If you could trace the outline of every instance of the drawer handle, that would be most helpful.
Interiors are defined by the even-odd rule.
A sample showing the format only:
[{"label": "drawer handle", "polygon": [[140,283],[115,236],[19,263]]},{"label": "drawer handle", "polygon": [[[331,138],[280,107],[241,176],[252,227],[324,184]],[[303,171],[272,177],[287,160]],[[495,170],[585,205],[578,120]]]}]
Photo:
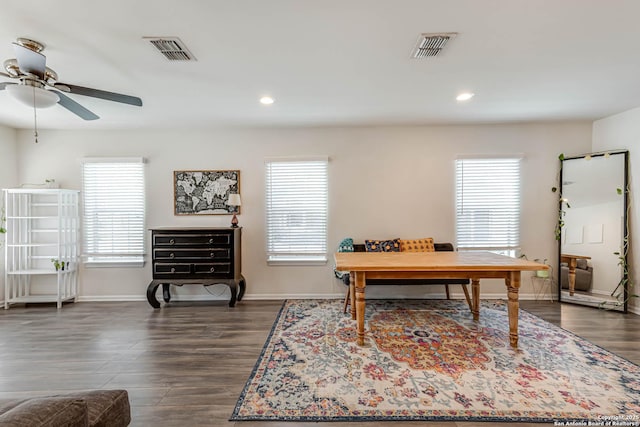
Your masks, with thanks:
[{"label": "drawer handle", "polygon": [[214,241],[213,237],[212,239],[211,237],[209,240],[209,243],[213,243]]},{"label": "drawer handle", "polygon": [[213,268],[212,266],[210,269],[210,272],[214,272],[215,270],[214,266]]},{"label": "drawer handle", "polygon": [[175,256],[175,254],[174,253],[170,253],[169,257],[172,258],[176,257]]},{"label": "drawer handle", "polygon": [[175,273],[175,268],[171,268],[171,273]]},{"label": "drawer handle", "polygon": [[213,258],[215,257],[215,253],[211,252],[213,253],[210,253],[210,257]]},{"label": "drawer handle", "polygon": [[176,242],[175,241],[174,239],[170,239],[169,243],[172,245]]}]

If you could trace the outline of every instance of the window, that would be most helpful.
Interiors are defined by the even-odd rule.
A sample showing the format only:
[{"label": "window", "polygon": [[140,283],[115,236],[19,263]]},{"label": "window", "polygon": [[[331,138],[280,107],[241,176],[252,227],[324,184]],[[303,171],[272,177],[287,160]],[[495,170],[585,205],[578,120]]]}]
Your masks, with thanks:
[{"label": "window", "polygon": [[82,167],[83,189],[83,254],[86,266],[140,266],[144,265],[145,243],[145,203],[144,158],[105,159],[84,159]]},{"label": "window", "polygon": [[456,242],[459,250],[487,250],[514,257],[519,247],[520,211],[520,158],[466,158],[456,160]]},{"label": "window", "polygon": [[293,263],[297,262],[316,263],[325,263],[327,259],[327,222],[328,200],[327,158],[320,159],[300,159],[268,160],[265,165],[266,173],[266,218],[267,262],[272,263]]}]

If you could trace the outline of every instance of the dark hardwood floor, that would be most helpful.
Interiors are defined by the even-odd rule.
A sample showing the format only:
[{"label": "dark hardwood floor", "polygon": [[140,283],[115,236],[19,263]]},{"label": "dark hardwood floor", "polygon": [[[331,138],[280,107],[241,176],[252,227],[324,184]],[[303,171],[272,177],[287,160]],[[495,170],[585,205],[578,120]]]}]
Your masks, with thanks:
[{"label": "dark hardwood floor", "polygon": [[[155,311],[145,302],[81,303],[65,304],[61,311],[50,305],[19,306],[0,311],[0,398],[45,395],[87,389],[123,388],[128,390],[132,407],[132,426],[285,426],[289,427],[313,425],[317,423],[275,422],[228,422],[228,418],[259,354],[281,305],[282,301],[244,301],[230,309],[225,302],[177,302]],[[638,364],[640,360],[640,316],[609,312],[572,305],[545,302],[521,301],[521,307]],[[330,423],[331,427],[420,425],[439,426],[472,426],[478,423],[432,422]]]}]

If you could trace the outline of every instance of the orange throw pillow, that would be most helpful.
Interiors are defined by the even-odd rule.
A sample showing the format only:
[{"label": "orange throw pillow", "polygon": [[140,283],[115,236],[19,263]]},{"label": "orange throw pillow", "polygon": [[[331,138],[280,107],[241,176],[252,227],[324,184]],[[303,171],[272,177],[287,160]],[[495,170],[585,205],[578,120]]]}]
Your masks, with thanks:
[{"label": "orange throw pillow", "polygon": [[435,250],[433,238],[422,238],[424,239],[406,240],[400,240],[400,252],[434,252]]}]

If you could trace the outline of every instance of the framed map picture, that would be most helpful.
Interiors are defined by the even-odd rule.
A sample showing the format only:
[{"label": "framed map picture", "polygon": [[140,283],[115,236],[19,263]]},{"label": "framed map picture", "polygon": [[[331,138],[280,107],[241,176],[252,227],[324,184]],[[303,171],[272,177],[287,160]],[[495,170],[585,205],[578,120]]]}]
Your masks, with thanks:
[{"label": "framed map picture", "polygon": [[240,175],[240,170],[205,170],[201,171],[174,171],[174,197],[175,215],[207,215],[240,213],[239,208],[227,204],[229,194],[240,193],[239,183]]}]

